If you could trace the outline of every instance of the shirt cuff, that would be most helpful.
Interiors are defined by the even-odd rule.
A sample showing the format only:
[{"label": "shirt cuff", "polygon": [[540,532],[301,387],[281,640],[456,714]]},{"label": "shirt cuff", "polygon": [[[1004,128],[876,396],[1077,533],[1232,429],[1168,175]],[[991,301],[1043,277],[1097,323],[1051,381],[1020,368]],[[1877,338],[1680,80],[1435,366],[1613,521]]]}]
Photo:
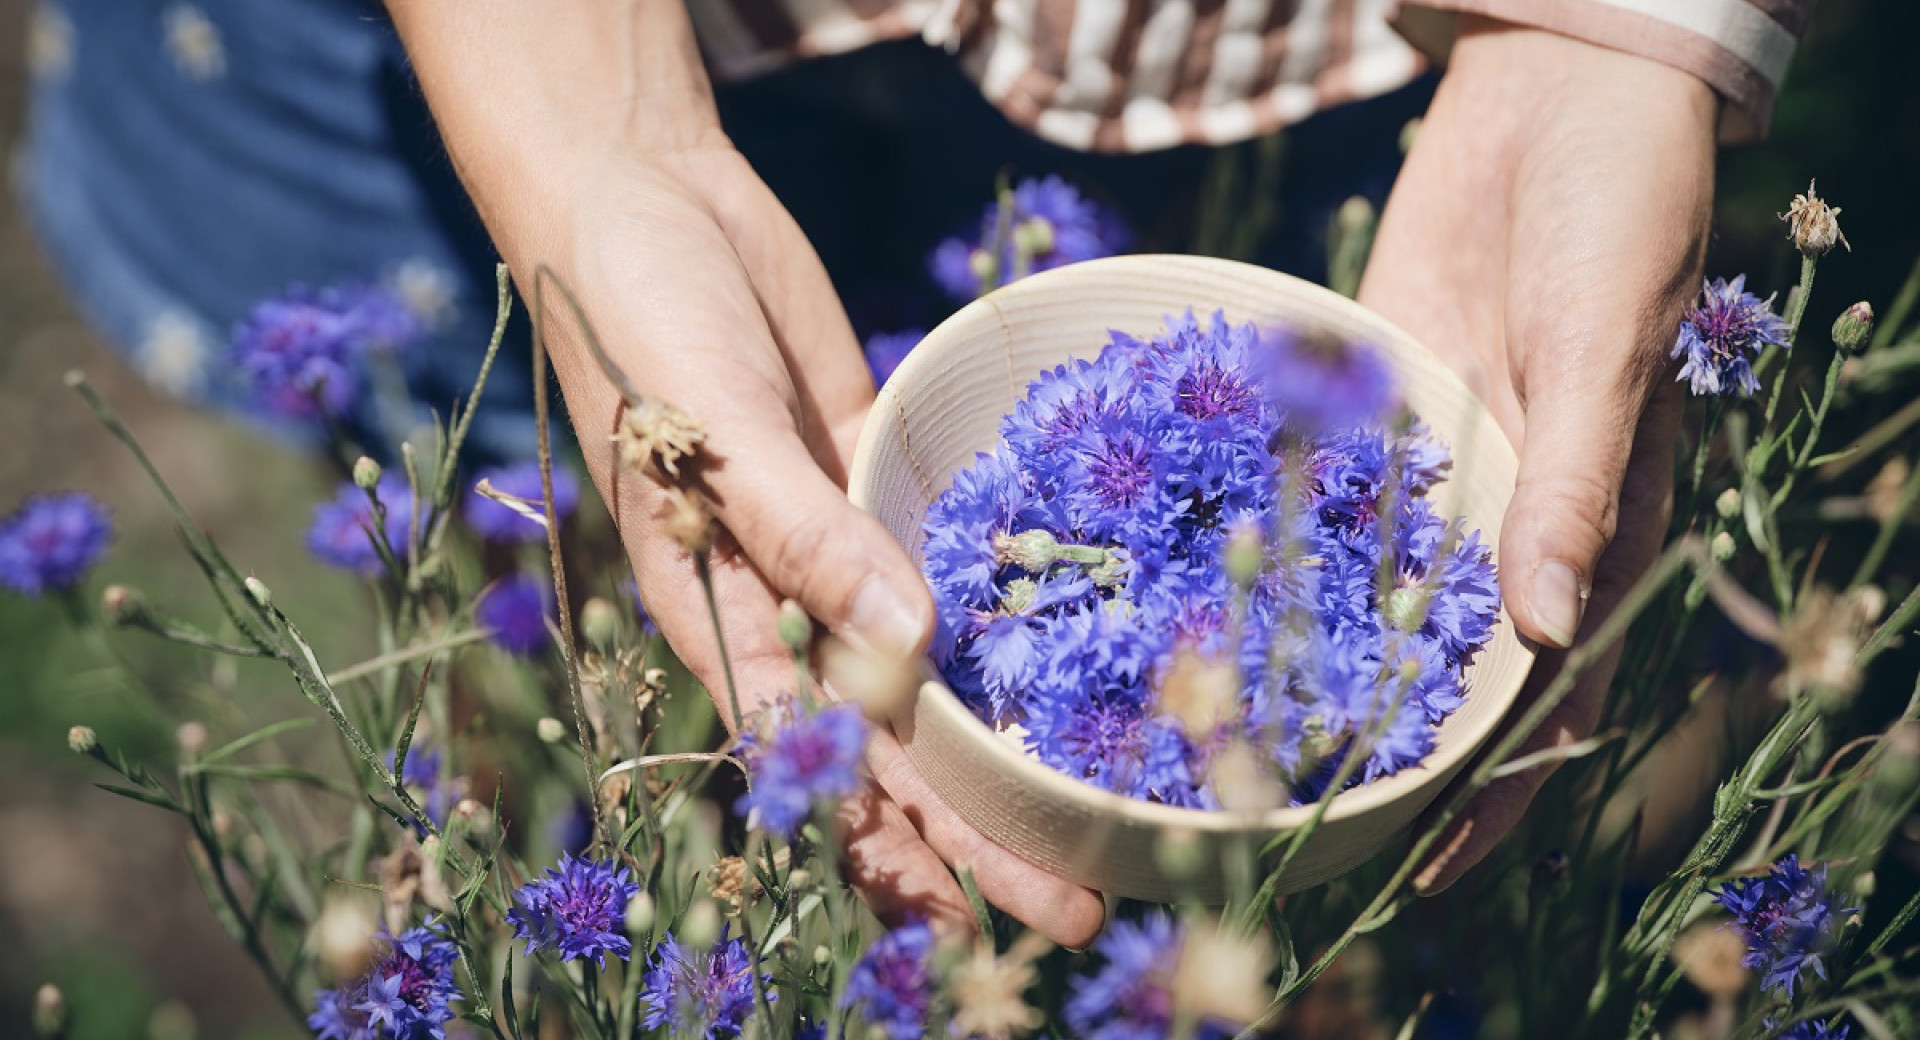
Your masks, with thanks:
[{"label": "shirt cuff", "polygon": [[1700,77],[1724,99],[1717,136],[1722,144],[1752,143],[1765,137],[1775,99],[1813,0],[1405,0],[1400,27],[1415,45],[1427,50],[1450,43],[1445,27],[1435,23],[1433,12],[1478,14],[1521,25],[1544,29],[1661,62]]}]

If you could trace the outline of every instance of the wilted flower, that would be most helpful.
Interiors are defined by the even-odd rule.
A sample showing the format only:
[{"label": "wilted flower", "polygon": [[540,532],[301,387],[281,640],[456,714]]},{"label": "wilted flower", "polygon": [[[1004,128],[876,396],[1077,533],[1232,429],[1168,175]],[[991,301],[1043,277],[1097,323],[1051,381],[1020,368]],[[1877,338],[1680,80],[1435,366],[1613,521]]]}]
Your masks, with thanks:
[{"label": "wilted flower", "polygon": [[489,637],[497,646],[517,656],[529,656],[545,648],[549,642],[547,621],[555,609],[551,585],[543,579],[524,574],[517,574],[499,580],[481,598],[475,610],[475,620],[489,632]]},{"label": "wilted flower", "polygon": [[401,348],[418,337],[422,326],[402,302],[384,287],[348,284],[314,291],[298,285],[281,297],[258,303],[235,331],[231,357],[240,376],[250,386],[258,403],[269,411],[295,418],[339,417],[351,411],[361,393],[361,357],[369,351]]},{"label": "wilted flower", "polygon": [[316,1009],[306,1021],[319,1040],[443,1040],[445,1024],[454,1017],[450,1004],[461,999],[454,978],[454,964],[459,957],[457,947],[434,928],[431,920],[424,926],[378,940],[381,950],[365,974],[339,988],[316,992]]},{"label": "wilted flower", "polygon": [[656,463],[663,474],[678,479],[680,460],[693,455],[704,441],[707,434],[699,423],[673,405],[655,398],[646,398],[625,411],[620,425],[613,437],[623,465],[637,469],[644,468],[649,462]]},{"label": "wilted flower", "polygon": [[1790,237],[1799,251],[1805,256],[1817,256],[1826,253],[1837,243],[1851,249],[1836,221],[1841,209],[1830,205],[1817,196],[1814,183],[1810,181],[1807,192],[1795,196],[1787,212],[1779,218],[1789,223]]},{"label": "wilted flower", "polygon": [[1117,214],[1084,196],[1073,186],[1057,176],[1019,181],[1009,192],[1006,235],[1002,236],[1002,202],[987,205],[974,235],[962,234],[942,241],[928,260],[934,280],[955,300],[966,302],[1017,277],[1018,260],[1025,260],[1025,273],[1036,273],[1075,262],[1115,255],[1129,248],[1132,236]]},{"label": "wilted flower", "polygon": [[1255,1020],[1265,1011],[1274,994],[1266,979],[1272,966],[1272,952],[1262,936],[1239,934],[1216,922],[1213,927],[1187,931],[1182,941],[1172,986],[1177,1016],[1190,1021],[1241,1024]]},{"label": "wilted flower", "polygon": [[1744,274],[1728,282],[1717,278],[1704,283],[1700,304],[1682,319],[1671,358],[1684,359],[1679,378],[1688,380],[1693,393],[1700,396],[1740,394],[1747,397],[1760,388],[1750,361],[1769,345],[1788,350],[1790,331],[1785,321],[1771,311],[1771,296],[1765,301],[1744,290]]},{"label": "wilted flower", "polygon": [[867,717],[875,719],[890,718],[917,689],[921,680],[920,662],[866,652],[836,638],[822,640],[818,651],[819,671],[823,681],[836,696],[858,706]]},{"label": "wilted flower", "polygon": [[712,517],[698,493],[670,485],[665,490],[662,519],[663,528],[670,538],[691,556],[702,556],[711,544]]},{"label": "wilted flower", "polygon": [[[648,1030],[667,1028],[674,1037],[700,1037],[704,1040],[719,1040],[738,1036],[755,1007],[751,955],[742,940],[728,938],[723,928],[718,941],[710,950],[683,945],[670,933],[663,938],[644,977],[641,999],[646,1008],[642,1024]],[[764,975],[762,980],[770,985],[771,975]]]},{"label": "wilted flower", "polygon": [[1740,934],[1734,929],[1702,923],[1691,928],[1677,939],[1673,948],[1673,960],[1692,983],[1708,996],[1729,998],[1737,996],[1746,989],[1752,978],[1745,965],[1746,947]]},{"label": "wilted flower", "polygon": [[[316,507],[306,540],[309,550],[323,562],[366,576],[378,575],[384,565],[373,539],[375,525],[369,493],[352,482],[342,482],[335,498]],[[411,529],[415,526],[412,491],[404,476],[389,474],[380,480],[373,494],[378,496],[385,515],[383,529],[388,546],[398,558],[405,559]]]},{"label": "wilted flower", "polygon": [[877,333],[868,338],[863,347],[863,352],[876,386],[883,385],[899,365],[926,335],[924,330],[916,328],[894,333]]},{"label": "wilted flower", "polygon": [[970,956],[954,966],[946,981],[954,1009],[949,1028],[954,1037],[987,1040],[1008,1040],[1034,1032],[1044,1021],[1044,1014],[1026,1002],[1025,995],[1039,977],[1033,963],[1051,947],[1038,933],[1025,932],[1004,955],[996,956],[990,941],[977,941]]},{"label": "wilted flower", "polygon": [[0,521],[0,585],[30,597],[74,587],[105,551],[113,533],[105,508],[88,494],[76,492],[30,497],[15,512]]},{"label": "wilted flower", "polygon": [[1790,853],[1761,877],[1739,878],[1725,884],[1718,895],[1719,903],[1735,916],[1734,925],[1745,940],[1748,952],[1741,963],[1761,974],[1762,988],[1792,997],[1796,980],[1809,968],[1822,979],[1826,978],[1822,956],[1832,947],[1844,917],[1856,911],[1837,906],[1837,900],[1826,890],[1824,865],[1809,871],[1799,865],[1796,854]]},{"label": "wilted flower", "polygon": [[[468,493],[465,511],[466,522],[485,540],[507,543],[544,542],[547,534],[542,526],[511,508],[474,490]],[[543,510],[544,494],[539,462],[527,462],[483,470],[477,476],[496,491],[527,501],[536,512]],[[573,515],[579,503],[581,491],[578,478],[569,470],[556,466],[552,471],[555,517],[563,522]]]},{"label": "wilted flower", "polygon": [[746,814],[750,824],[790,838],[810,816],[815,803],[839,799],[858,791],[861,782],[860,767],[868,730],[857,707],[837,704],[809,712],[797,699],[788,697],[765,708],[742,736],[742,753],[748,765],[753,786],[740,799],[735,809]]},{"label": "wilted flower", "polygon": [[925,922],[911,922],[885,934],[866,950],[849,975],[843,999],[844,1005],[854,1010],[869,1027],[879,1027],[890,1040],[923,1040],[926,1021],[933,997],[933,958],[935,939],[931,929]]},{"label": "wilted flower", "polygon": [[1786,668],[1779,681],[1788,697],[1807,691],[1826,701],[1843,702],[1858,689],[1863,677],[1857,654],[1872,623],[1879,617],[1885,605],[1884,593],[1874,586],[1860,586],[1841,595],[1821,585],[1807,594],[1784,623],[1779,648],[1786,659]]},{"label": "wilted flower", "polygon": [[583,859],[568,853],[541,878],[530,881],[516,891],[506,920],[515,928],[515,937],[526,941],[528,957],[541,949],[558,953],[563,962],[584,957],[603,967],[608,952],[626,961],[632,946],[623,931],[628,903],[641,891],[628,869],[613,862]]}]

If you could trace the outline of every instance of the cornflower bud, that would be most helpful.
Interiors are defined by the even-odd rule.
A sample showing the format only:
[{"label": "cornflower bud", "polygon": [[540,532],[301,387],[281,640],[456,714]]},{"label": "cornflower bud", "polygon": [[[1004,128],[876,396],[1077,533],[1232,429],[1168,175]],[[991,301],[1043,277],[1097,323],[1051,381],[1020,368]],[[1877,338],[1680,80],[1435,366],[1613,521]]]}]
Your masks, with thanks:
[{"label": "cornflower bud", "polygon": [[782,642],[790,649],[797,653],[804,651],[811,640],[813,627],[811,620],[803,608],[792,599],[783,599],[778,608],[777,621],[777,633]]},{"label": "cornflower bud", "polygon": [[1847,308],[1836,320],[1832,329],[1832,338],[1837,348],[1846,354],[1858,353],[1866,346],[1874,327],[1875,316],[1871,305],[1863,300]]},{"label": "cornflower bud", "polygon": [[613,604],[604,598],[596,596],[588,599],[582,606],[580,618],[580,629],[590,644],[603,649],[612,646],[618,636],[619,624],[618,610]]},{"label": "cornflower bud", "polygon": [[355,484],[363,490],[371,492],[377,487],[384,473],[380,464],[371,458],[363,455],[355,462],[352,472],[352,478]]},{"label": "cornflower bud", "polygon": [[711,948],[720,934],[721,918],[719,907],[710,899],[698,899],[687,911],[680,927],[679,939],[688,948],[694,950],[705,950]]},{"label": "cornflower bud", "polygon": [[566,727],[559,719],[551,717],[541,717],[536,724],[536,732],[538,739],[547,744],[558,744],[566,739]]},{"label": "cornflower bud", "polygon": [[1736,552],[1736,544],[1730,532],[1723,530],[1715,535],[1710,544],[1710,551],[1713,561],[1724,563],[1732,559]]},{"label": "cornflower bud", "polygon": [[353,979],[363,972],[375,952],[373,942],[378,924],[370,899],[339,894],[326,900],[314,922],[311,941],[317,958],[325,968],[327,977],[336,980]]},{"label": "cornflower bud", "polygon": [[1233,531],[1224,550],[1223,560],[1229,578],[1237,587],[1250,588],[1258,579],[1265,566],[1265,547],[1261,532],[1255,526],[1243,525]]},{"label": "cornflower bud", "polygon": [[1740,492],[1736,489],[1728,488],[1721,493],[1715,500],[1715,508],[1718,515],[1723,519],[1732,520],[1741,514],[1742,500]]},{"label": "cornflower bud", "polygon": [[654,901],[650,894],[642,890],[629,901],[625,910],[624,919],[625,928],[630,936],[638,937],[649,934],[656,919],[656,909]]},{"label": "cornflower bud", "polygon": [[95,730],[88,726],[82,725],[74,725],[68,731],[68,746],[74,753],[85,755],[91,754],[98,748],[98,739]]},{"label": "cornflower bud", "polygon": [[256,603],[262,607],[267,607],[271,605],[272,597],[271,591],[265,583],[254,577],[250,576],[244,579],[244,586]]},{"label": "cornflower bud", "polygon": [[1817,196],[1814,182],[1810,181],[1807,192],[1795,196],[1787,212],[1779,217],[1789,224],[1789,236],[1798,250],[1805,256],[1811,257],[1826,254],[1836,243],[1850,248],[1836,221],[1841,209],[1830,205]]},{"label": "cornflower bud", "polygon": [[1169,878],[1180,879],[1193,876],[1201,866],[1205,851],[1204,845],[1198,833],[1185,827],[1165,830],[1155,845],[1155,863]]},{"label": "cornflower bud", "polygon": [[176,744],[182,756],[189,759],[195,758],[205,751],[208,740],[208,732],[204,724],[197,721],[190,721],[180,725],[176,731]]},{"label": "cornflower bud", "polygon": [[1052,224],[1042,217],[1031,217],[1014,228],[1013,235],[1016,248],[1029,256],[1037,256],[1050,252],[1055,245],[1055,233]]},{"label": "cornflower bud", "polygon": [[32,1018],[35,1035],[46,1040],[57,1040],[66,1036],[71,1022],[70,1008],[62,991],[55,985],[49,983],[41,985],[35,996]]},{"label": "cornflower bud", "polygon": [[146,600],[139,591],[124,585],[115,584],[107,587],[102,594],[101,605],[103,614],[108,622],[116,626],[125,626],[136,622],[145,617],[147,610]]}]

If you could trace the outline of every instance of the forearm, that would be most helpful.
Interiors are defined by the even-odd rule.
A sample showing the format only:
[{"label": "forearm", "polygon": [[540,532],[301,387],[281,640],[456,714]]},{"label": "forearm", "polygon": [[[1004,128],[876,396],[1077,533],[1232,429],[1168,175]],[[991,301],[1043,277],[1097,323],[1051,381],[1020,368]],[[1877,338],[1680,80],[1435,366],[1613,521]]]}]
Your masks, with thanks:
[{"label": "forearm", "polygon": [[661,155],[724,144],[706,75],[681,0],[388,0],[388,7],[457,170],[503,254],[522,277],[529,277],[534,263],[551,261],[551,218],[567,208],[566,194],[582,179],[582,171],[614,149]]}]

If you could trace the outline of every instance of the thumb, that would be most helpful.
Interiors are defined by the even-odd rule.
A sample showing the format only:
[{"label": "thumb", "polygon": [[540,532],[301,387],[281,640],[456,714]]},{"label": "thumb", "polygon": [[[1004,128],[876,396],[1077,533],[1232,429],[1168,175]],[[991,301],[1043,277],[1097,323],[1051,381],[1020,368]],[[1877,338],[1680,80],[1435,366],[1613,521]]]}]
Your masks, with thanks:
[{"label": "thumb", "polygon": [[899,660],[916,655],[925,648],[933,627],[933,603],[923,577],[881,523],[854,506],[790,428],[770,431],[739,447],[740,458],[714,468],[708,480],[714,487],[718,517],[769,584],[782,595],[791,597],[832,632],[863,650]]},{"label": "thumb", "polygon": [[[1647,381],[1624,369],[1636,351],[1622,343],[1607,373],[1594,373],[1592,364],[1561,367],[1529,393],[1515,491],[1503,525],[1500,548],[1502,594],[1518,629],[1536,642],[1563,649],[1572,645],[1585,615],[1597,562],[1616,532],[1621,488],[1632,449],[1633,435],[1647,398]],[[1582,354],[1556,350],[1549,344],[1533,356],[1563,359]],[[1606,364],[1601,351],[1587,351],[1584,360]]]}]

